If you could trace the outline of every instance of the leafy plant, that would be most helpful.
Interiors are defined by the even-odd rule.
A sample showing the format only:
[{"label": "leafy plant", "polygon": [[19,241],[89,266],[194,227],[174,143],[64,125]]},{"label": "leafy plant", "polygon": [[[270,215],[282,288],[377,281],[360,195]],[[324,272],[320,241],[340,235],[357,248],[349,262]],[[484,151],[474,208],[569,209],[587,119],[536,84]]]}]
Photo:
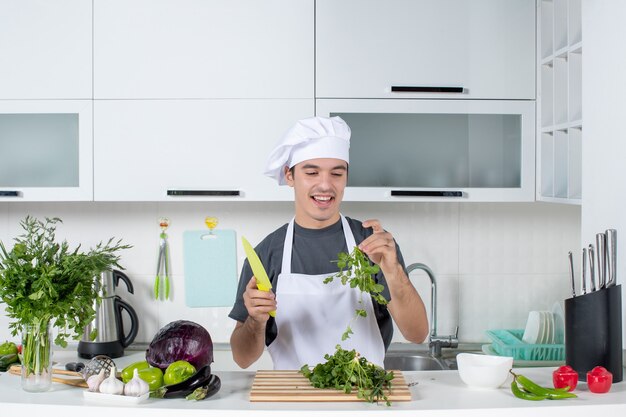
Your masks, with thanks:
[{"label": "leafy plant", "polygon": [[390,390],[394,376],[393,372],[388,372],[379,366],[368,362],[366,358],[362,357],[354,350],[347,351],[336,345],[336,351],[333,355],[325,354],[326,362],[318,364],[312,369],[306,364],[299,370],[311,383],[315,388],[325,388],[341,390],[346,393],[351,393],[353,389],[357,389],[357,397],[371,403],[374,402],[385,401],[387,406],[392,405],[385,393],[385,389]]},{"label": "leafy plant", "polygon": [[101,243],[87,252],[79,252],[80,245],[72,251],[66,241],[58,244],[55,240],[56,225],[63,222],[58,218],[46,218],[44,222],[28,216],[19,223],[26,232],[14,239],[15,243],[11,251],[7,251],[5,245],[0,240],[0,300],[6,304],[6,311],[10,319],[14,319],[9,326],[14,336],[23,331],[28,325],[43,329],[52,323],[60,329],[54,343],[63,347],[67,346],[67,338],[73,335],[73,339],[79,339],[84,329],[95,317],[94,301],[99,302],[99,280],[95,278],[102,272],[113,267],[120,267],[117,251],[132,247],[127,245],[121,245],[121,239],[114,243],[112,238],[105,244]]},{"label": "leafy plant", "polygon": [[[386,305],[388,302],[381,293],[385,289],[383,285],[376,283],[372,276],[379,272],[379,266],[370,264],[370,262],[366,255],[356,246],[351,254],[340,252],[338,255],[338,260],[335,261],[340,269],[338,273],[327,278],[323,282],[326,284],[331,282],[336,278],[341,280],[342,285],[348,285],[352,288],[358,288],[360,291],[359,305],[363,304],[363,293],[367,293],[379,304]],[[366,317],[368,312],[363,308],[359,308],[355,310],[355,315],[350,324],[359,317]],[[342,335],[342,341],[348,339],[353,332],[349,323],[346,330]]]}]

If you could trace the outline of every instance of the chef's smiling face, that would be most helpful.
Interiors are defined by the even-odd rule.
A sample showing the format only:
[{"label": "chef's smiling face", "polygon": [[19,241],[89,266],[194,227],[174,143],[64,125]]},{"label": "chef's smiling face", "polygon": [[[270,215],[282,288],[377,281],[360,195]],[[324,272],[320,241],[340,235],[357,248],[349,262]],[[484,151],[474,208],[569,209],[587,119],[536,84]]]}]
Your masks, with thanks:
[{"label": "chef's smiling face", "polygon": [[287,184],[294,188],[296,213],[295,219],[299,226],[309,228],[322,228],[333,224],[340,219],[339,209],[347,182],[347,163],[341,159],[322,158],[303,161],[294,166],[292,170],[286,170],[285,177]]}]

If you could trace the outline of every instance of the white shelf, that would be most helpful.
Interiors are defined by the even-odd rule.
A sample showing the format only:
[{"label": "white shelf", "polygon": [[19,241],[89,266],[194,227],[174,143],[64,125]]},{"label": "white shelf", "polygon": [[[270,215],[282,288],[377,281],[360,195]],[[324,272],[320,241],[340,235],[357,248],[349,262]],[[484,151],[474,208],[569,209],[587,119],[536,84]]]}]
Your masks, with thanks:
[{"label": "white shelf", "polygon": [[554,166],[553,162],[554,154],[554,138],[551,132],[549,133],[542,133],[540,137],[540,150],[543,157],[541,161],[541,196],[554,196]]},{"label": "white shelf", "polygon": [[568,122],[568,63],[567,59],[557,58],[554,61],[554,76],[553,80],[554,84],[554,124],[563,124]]},{"label": "white shelf", "polygon": [[554,135],[554,192],[553,197],[564,198],[568,198],[568,166],[569,162],[568,151],[568,137],[566,132],[560,131],[556,131]]},{"label": "white shelf", "polygon": [[544,58],[551,57],[553,53],[553,4],[551,1],[543,1],[541,5],[541,38],[539,51],[541,52],[541,57]]},{"label": "white shelf", "polygon": [[540,130],[541,133],[551,133],[555,131],[567,131],[573,129],[582,129],[582,119],[573,120],[573,121],[555,125],[542,126]]},{"label": "white shelf", "polygon": [[568,0],[553,0],[554,8],[553,12],[554,36],[554,46],[555,50],[559,50],[568,46],[568,11],[567,13]]},{"label": "white shelf", "polygon": [[537,147],[538,157],[537,167],[539,171],[537,201],[580,204],[582,193],[582,94],[582,50],[581,0],[541,0],[539,12],[540,32],[538,38],[538,94],[539,115],[537,136],[540,142]]},{"label": "white shelf", "polygon": [[568,117],[569,121],[578,120],[582,119],[582,53],[570,53],[568,59],[568,78],[569,106]]},{"label": "white shelf", "polygon": [[570,45],[573,45],[582,42],[582,31],[581,0],[569,0],[568,15],[568,37]]},{"label": "white shelf", "polygon": [[567,55],[569,51],[569,46],[565,46],[563,47],[558,49],[554,51],[553,57],[560,58],[567,58]]},{"label": "white shelf", "polygon": [[582,196],[582,131],[578,129],[570,129],[568,132],[568,190],[567,199],[576,199],[580,200]]},{"label": "white shelf", "polygon": [[557,203],[573,205],[581,205],[582,200],[578,199],[571,199],[557,198],[551,197],[541,196],[537,198],[537,201],[553,203]]},{"label": "white shelf", "polygon": [[540,75],[542,88],[540,96],[541,102],[541,126],[545,127],[553,125],[554,121],[554,87],[553,83],[554,75],[554,70],[552,66],[542,65]]}]

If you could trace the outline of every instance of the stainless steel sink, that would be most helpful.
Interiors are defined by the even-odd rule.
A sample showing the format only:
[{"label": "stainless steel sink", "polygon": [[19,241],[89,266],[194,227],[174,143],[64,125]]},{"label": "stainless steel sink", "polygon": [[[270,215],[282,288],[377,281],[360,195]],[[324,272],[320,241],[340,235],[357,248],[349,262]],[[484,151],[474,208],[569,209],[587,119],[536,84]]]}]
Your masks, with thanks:
[{"label": "stainless steel sink", "polygon": [[464,344],[464,346],[453,349],[444,349],[440,357],[436,357],[426,350],[415,349],[414,346],[400,347],[397,345],[388,350],[384,359],[384,368],[387,370],[418,371],[422,370],[426,371],[439,370],[458,370],[456,356],[460,352],[478,353],[482,353],[475,345]]},{"label": "stainless steel sink", "polygon": [[445,361],[432,357],[429,355],[387,355],[384,360],[384,369],[389,370],[413,371],[426,370],[445,370],[450,368]]}]

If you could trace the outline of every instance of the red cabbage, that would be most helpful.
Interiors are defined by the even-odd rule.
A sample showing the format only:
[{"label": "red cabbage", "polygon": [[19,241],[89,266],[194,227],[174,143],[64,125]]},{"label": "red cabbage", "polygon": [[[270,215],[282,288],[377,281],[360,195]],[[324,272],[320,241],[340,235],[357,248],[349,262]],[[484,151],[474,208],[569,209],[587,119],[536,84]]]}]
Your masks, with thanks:
[{"label": "red cabbage", "polygon": [[151,342],[146,352],[146,359],[149,364],[155,367],[165,370],[170,363],[180,360],[184,360],[191,363],[197,370],[213,362],[213,346],[211,338],[207,330],[203,327],[195,322],[184,320],[179,320],[170,323],[160,329]]}]

